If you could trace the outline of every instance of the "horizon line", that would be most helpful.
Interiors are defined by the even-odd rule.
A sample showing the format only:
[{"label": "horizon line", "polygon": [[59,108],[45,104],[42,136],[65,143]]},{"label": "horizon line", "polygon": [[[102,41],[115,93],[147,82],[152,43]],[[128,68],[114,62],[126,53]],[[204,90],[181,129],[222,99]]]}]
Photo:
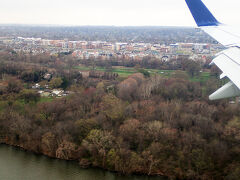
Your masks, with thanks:
[{"label": "horizon line", "polygon": [[179,27],[188,28],[196,28],[198,27],[190,26],[185,26],[169,25],[80,25],[74,24],[76,25],[72,24],[36,24],[32,23],[34,24],[28,23],[0,23],[0,26],[33,26],[37,27],[37,26],[41,27],[45,26],[43,27],[177,27],[181,28]]}]

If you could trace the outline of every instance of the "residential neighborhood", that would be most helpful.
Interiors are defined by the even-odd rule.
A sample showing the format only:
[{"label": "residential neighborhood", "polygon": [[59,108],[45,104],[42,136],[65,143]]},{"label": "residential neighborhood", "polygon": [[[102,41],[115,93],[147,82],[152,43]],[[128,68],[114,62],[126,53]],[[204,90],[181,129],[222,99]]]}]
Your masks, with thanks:
[{"label": "residential neighborhood", "polygon": [[122,58],[130,60],[141,60],[145,57],[153,57],[160,60],[167,61],[171,59],[176,59],[182,56],[185,56],[193,60],[197,60],[201,59],[204,61],[208,57],[210,57],[224,48],[220,44],[201,43],[189,43],[177,42],[173,44],[131,43],[118,42],[114,43],[103,41],[79,41],[57,40],[53,40],[38,38],[30,38],[16,37],[14,38],[0,37],[0,44],[6,47],[10,47],[16,52],[30,53],[34,55],[38,54],[45,53],[52,55],[65,54],[70,54],[74,57],[81,59],[95,59],[108,60],[112,58],[118,59]]}]

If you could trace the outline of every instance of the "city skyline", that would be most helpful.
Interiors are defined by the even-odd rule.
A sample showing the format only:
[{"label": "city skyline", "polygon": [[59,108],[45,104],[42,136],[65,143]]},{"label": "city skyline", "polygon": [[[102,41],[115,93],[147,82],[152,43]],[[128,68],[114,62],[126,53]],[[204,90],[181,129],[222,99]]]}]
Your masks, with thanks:
[{"label": "city skyline", "polygon": [[[184,0],[139,0],[141,1],[133,0],[132,1],[122,0],[120,3],[109,0],[96,1],[98,0],[83,1],[71,0],[67,1],[61,0],[54,0],[50,1],[44,0],[39,1],[39,0],[32,1],[28,0],[16,1],[18,0],[9,0],[1,3],[0,12],[0,24],[27,24],[72,25],[76,26],[93,25],[120,26],[196,26],[186,5]],[[240,23],[237,18],[240,14],[238,10],[240,6],[240,2],[232,0],[225,1],[209,0],[204,0],[204,2],[209,8],[220,22],[227,24],[238,26],[240,27]]]}]

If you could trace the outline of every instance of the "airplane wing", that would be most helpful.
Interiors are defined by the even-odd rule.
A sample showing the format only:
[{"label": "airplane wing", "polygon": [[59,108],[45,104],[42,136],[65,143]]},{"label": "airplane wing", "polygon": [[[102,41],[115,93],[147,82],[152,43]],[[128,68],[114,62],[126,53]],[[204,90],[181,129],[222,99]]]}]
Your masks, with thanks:
[{"label": "airplane wing", "polygon": [[223,72],[220,78],[227,77],[230,79],[230,82],[225,85],[209,96],[209,100],[214,100],[232,97],[240,96],[240,34],[235,29],[228,26],[224,25],[217,20],[208,9],[201,0],[185,0],[194,18],[196,23],[200,28],[211,36],[221,44],[225,46],[227,49],[217,54],[213,60],[211,64],[216,64]]}]

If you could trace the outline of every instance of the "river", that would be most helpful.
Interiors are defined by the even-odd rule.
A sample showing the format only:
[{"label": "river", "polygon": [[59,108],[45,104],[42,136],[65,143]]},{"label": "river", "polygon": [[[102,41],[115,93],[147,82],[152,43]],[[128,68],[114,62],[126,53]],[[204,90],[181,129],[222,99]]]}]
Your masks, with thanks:
[{"label": "river", "polygon": [[0,144],[0,180],[162,180],[165,178],[158,177],[136,176],[120,176],[114,173],[113,173],[99,169],[89,168],[91,169],[81,169],[77,162],[73,162],[55,159],[49,158],[45,156],[33,154],[33,153],[23,151],[19,149],[9,146]]}]

